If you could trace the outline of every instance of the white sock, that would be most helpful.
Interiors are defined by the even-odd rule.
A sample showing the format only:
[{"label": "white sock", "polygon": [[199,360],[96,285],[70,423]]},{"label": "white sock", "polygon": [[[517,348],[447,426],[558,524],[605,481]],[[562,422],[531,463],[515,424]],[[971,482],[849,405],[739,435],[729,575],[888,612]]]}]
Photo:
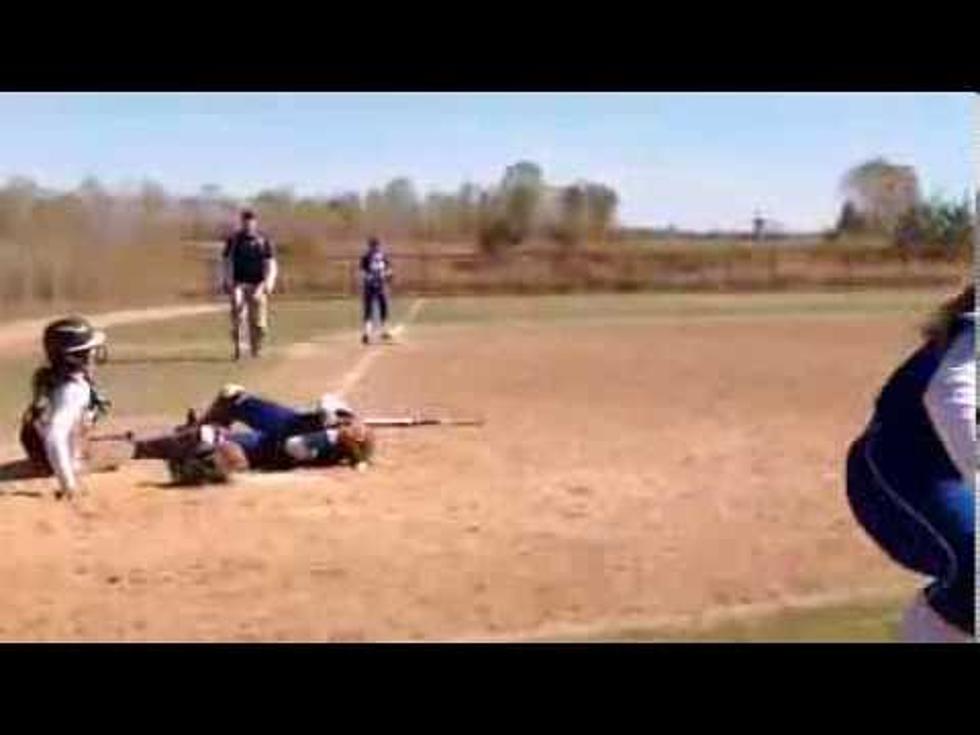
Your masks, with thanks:
[{"label": "white sock", "polygon": [[923,592],[919,593],[911,604],[906,610],[901,625],[900,638],[903,642],[918,643],[961,643],[974,642],[974,638],[944,620],[928,603]]}]

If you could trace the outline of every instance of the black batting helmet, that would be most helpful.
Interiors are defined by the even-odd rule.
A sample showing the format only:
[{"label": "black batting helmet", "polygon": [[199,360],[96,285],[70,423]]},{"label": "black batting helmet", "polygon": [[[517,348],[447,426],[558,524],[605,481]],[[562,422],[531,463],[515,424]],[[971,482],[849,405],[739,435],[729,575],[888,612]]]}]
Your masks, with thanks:
[{"label": "black batting helmet", "polygon": [[52,365],[84,365],[89,353],[105,344],[106,338],[104,333],[95,329],[85,318],[73,316],[56,320],[48,324],[43,333],[43,345],[46,357]]}]

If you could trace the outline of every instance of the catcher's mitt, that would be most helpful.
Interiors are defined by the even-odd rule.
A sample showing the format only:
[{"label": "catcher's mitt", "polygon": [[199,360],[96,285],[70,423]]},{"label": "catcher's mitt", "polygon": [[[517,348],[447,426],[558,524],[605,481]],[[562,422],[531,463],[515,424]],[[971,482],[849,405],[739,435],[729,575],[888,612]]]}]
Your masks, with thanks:
[{"label": "catcher's mitt", "polygon": [[249,465],[246,455],[239,445],[229,440],[223,440],[212,447],[202,447],[194,451],[183,453],[167,459],[167,468],[174,484],[182,486],[194,486],[229,482],[234,474],[249,469]]}]

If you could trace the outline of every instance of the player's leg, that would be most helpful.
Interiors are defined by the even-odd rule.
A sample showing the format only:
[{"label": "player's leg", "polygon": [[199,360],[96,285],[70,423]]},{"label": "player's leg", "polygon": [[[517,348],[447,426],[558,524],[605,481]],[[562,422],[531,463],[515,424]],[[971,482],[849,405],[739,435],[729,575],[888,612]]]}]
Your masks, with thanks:
[{"label": "player's leg", "polygon": [[233,358],[236,360],[240,359],[241,354],[242,334],[244,330],[244,296],[242,286],[236,285],[232,287],[230,298],[231,335],[233,347]]},{"label": "player's leg", "polygon": [[383,340],[391,340],[391,335],[387,328],[388,310],[388,299],[386,289],[383,288],[379,290],[378,297],[378,304],[381,330]]},{"label": "player's leg", "polygon": [[911,643],[964,643],[975,642],[974,636],[952,625],[943,618],[929,601],[926,592],[919,592],[904,612],[900,624],[899,636],[901,641]]},{"label": "player's leg", "polygon": [[43,438],[34,421],[25,419],[22,423],[19,435],[20,443],[27,457],[29,463],[38,476],[51,476],[53,472],[46,451]]},{"label": "player's leg", "polygon": [[372,330],[372,325],[374,309],[374,293],[372,288],[365,286],[362,292],[362,315],[363,327],[361,340],[364,345],[369,344]]},{"label": "player's leg", "polygon": [[239,445],[244,453],[251,469],[270,469],[275,465],[277,445],[274,438],[263,432],[252,430],[236,431],[228,435],[228,439]]},{"label": "player's leg", "polygon": [[304,415],[292,408],[249,393],[243,387],[235,385],[226,385],[201,417],[201,423],[213,423],[228,427],[237,422],[242,423],[252,429],[273,436],[286,436],[296,432],[296,427],[304,424]]},{"label": "player's leg", "polygon": [[887,482],[883,482],[879,467],[870,462],[869,439],[865,436],[854,442],[848,454],[847,469],[847,498],[854,516],[861,526],[885,553],[900,565],[926,576],[937,577],[942,573],[945,562],[941,549],[931,537],[915,514],[909,512],[909,507]]},{"label": "player's leg", "polygon": [[947,559],[943,574],[926,590],[926,597],[929,604],[944,620],[972,637],[975,633],[976,595],[975,572],[976,565],[975,524],[975,492],[969,485],[959,481],[943,481],[935,484],[920,498],[916,498],[916,508],[941,540]]},{"label": "player's leg", "polygon": [[253,357],[259,356],[268,330],[268,321],[267,298],[265,291],[254,285],[249,287],[248,292],[250,346]]},{"label": "player's leg", "polygon": [[[883,551],[903,567],[938,580],[928,588],[924,601],[917,600],[909,614],[910,620],[928,623],[930,613],[960,631],[961,637],[972,636],[974,628],[974,582],[975,556],[974,502],[972,492],[964,483],[932,480],[913,468],[904,466],[900,458],[883,456],[866,436],[852,445],[848,460],[848,499],[856,518]],[[930,610],[917,610],[923,604],[928,604]]]}]

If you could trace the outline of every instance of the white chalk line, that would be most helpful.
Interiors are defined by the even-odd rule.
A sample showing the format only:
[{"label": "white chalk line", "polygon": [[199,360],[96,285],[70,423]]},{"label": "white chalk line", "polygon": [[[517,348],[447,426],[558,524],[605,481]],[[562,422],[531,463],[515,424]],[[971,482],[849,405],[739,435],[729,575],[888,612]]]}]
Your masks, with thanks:
[{"label": "white chalk line", "polygon": [[[364,376],[380,352],[372,350],[365,353],[343,377],[339,386],[335,391],[340,397],[344,397]],[[391,334],[397,337],[402,335],[408,326],[418,315],[424,303],[424,299],[420,298],[414,301],[403,321],[391,330]]]}]

